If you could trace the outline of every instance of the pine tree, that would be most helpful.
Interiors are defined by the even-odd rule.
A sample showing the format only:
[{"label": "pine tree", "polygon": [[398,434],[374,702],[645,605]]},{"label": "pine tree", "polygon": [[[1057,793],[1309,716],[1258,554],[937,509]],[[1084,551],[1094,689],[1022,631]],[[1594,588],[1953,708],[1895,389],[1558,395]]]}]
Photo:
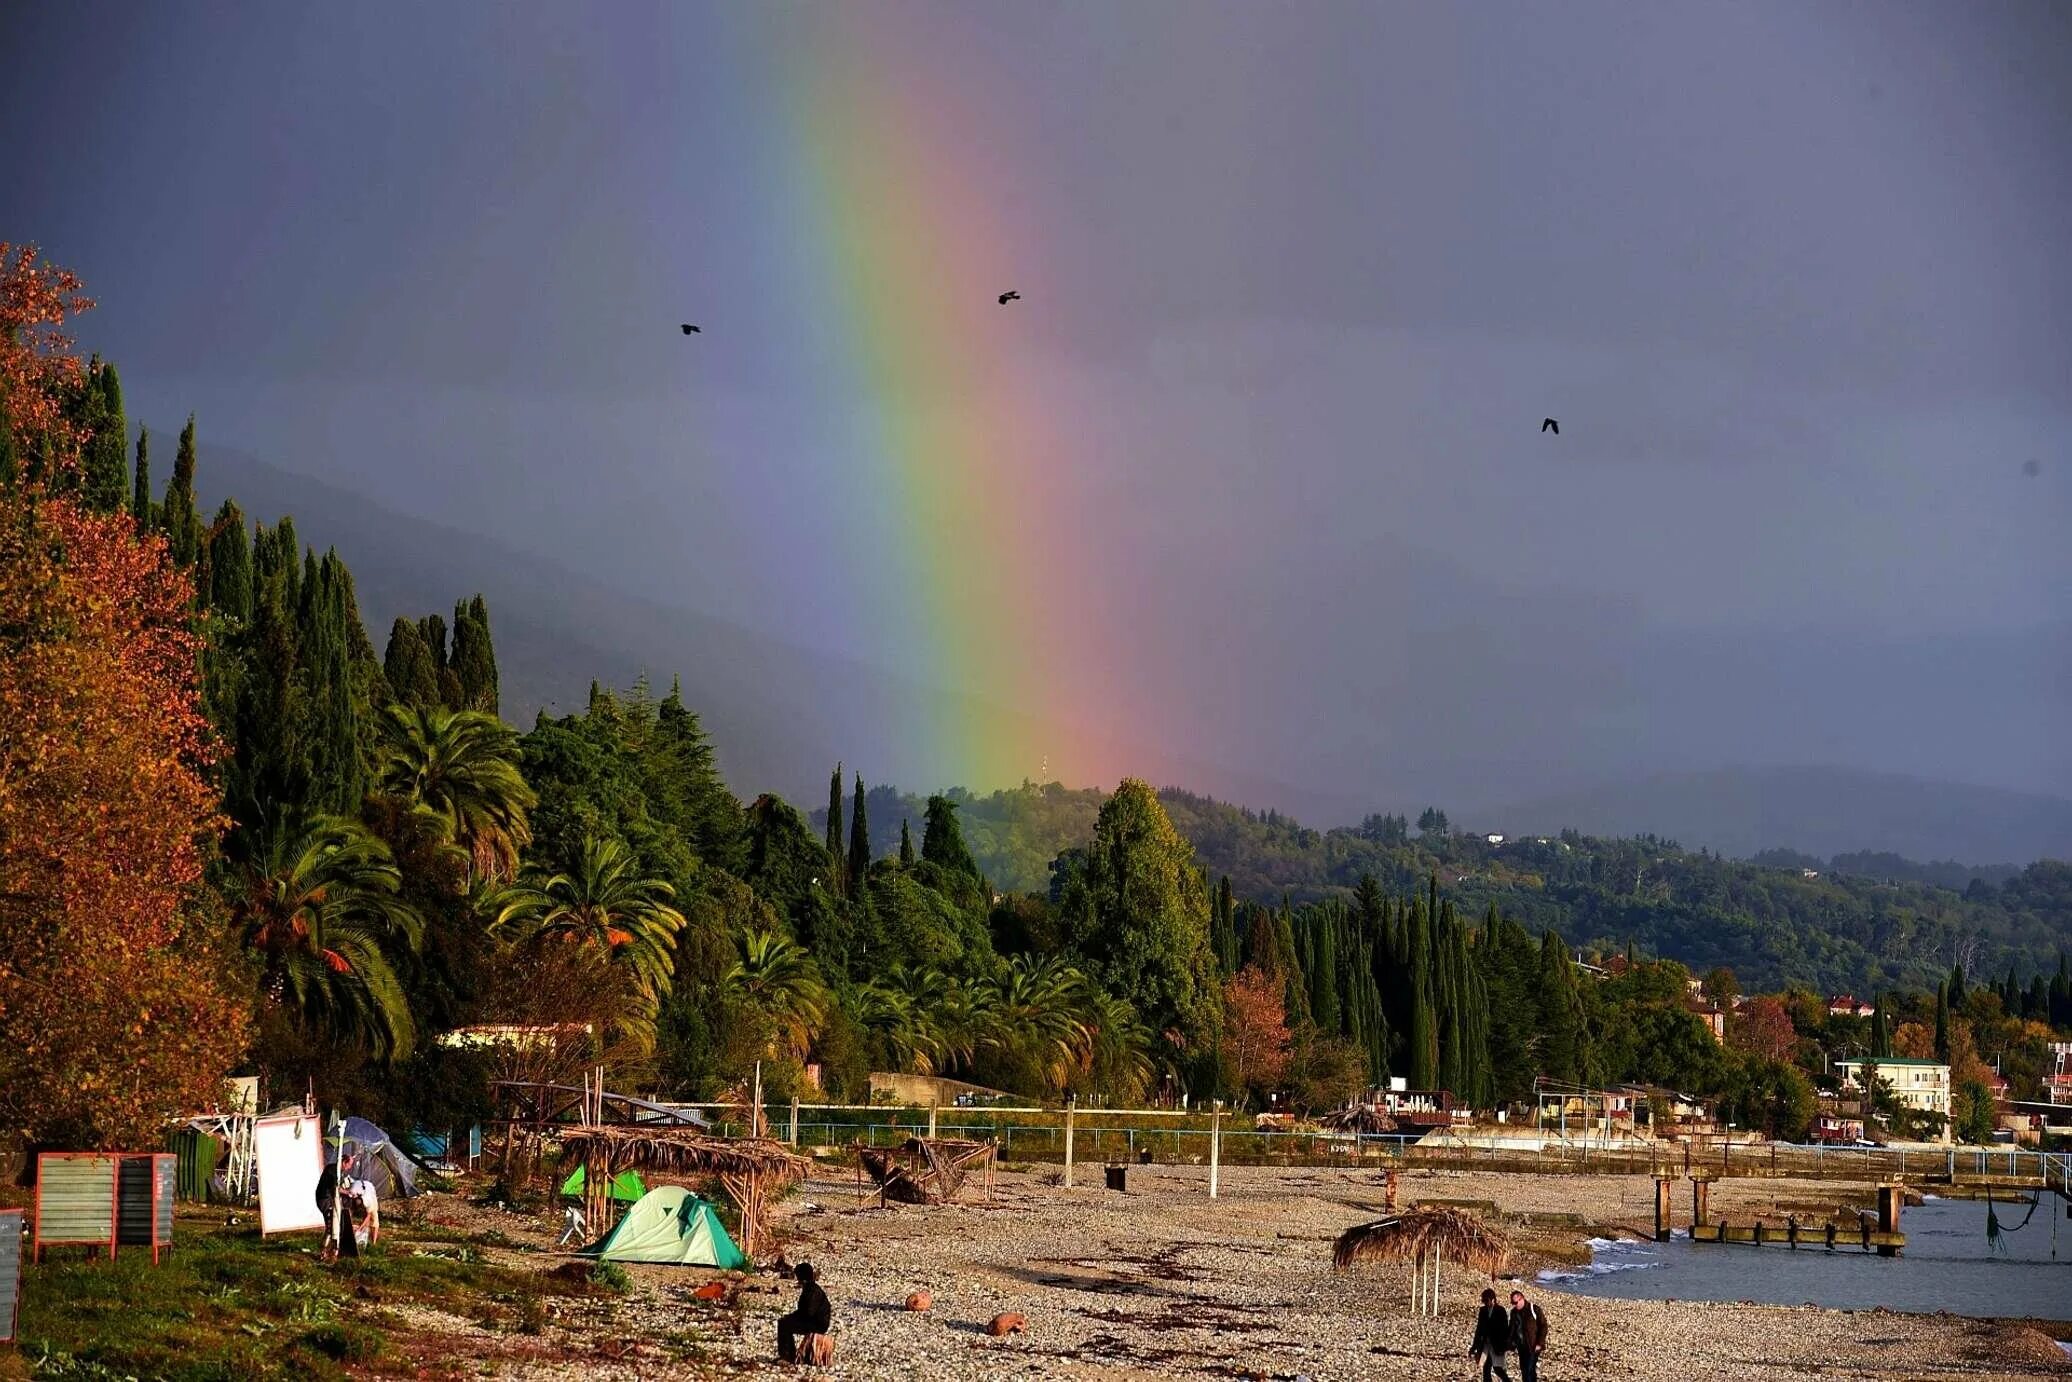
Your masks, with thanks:
[{"label": "pine tree", "polygon": [[434,709],[440,706],[436,666],[420,625],[406,618],[398,617],[393,624],[383,663],[385,678],[391,694],[401,703],[424,709]]},{"label": "pine tree", "polygon": [[131,515],[140,534],[150,531],[156,526],[148,460],[148,431],[140,428],[136,447],[134,471],[132,481]]},{"label": "pine tree", "polygon": [[851,812],[847,864],[847,872],[853,888],[860,890],[868,876],[871,859],[871,851],[867,821],[865,787],[858,773],[855,777],[853,801]]},{"label": "pine tree", "polygon": [[843,801],[844,795],[843,766],[839,761],[831,774],[824,843],[834,877],[835,886],[833,890],[839,894],[845,890],[842,885],[845,869],[845,857],[843,835]]},{"label": "pine tree", "polygon": [[899,863],[902,868],[911,868],[916,862],[917,857],[911,835],[909,821],[902,818],[899,852]]},{"label": "pine tree", "polygon": [[161,519],[173,559],[180,566],[192,566],[200,554],[202,535],[196,504],[194,485],[197,457],[194,418],[191,414],[181,434],[172,477],[168,487]]}]

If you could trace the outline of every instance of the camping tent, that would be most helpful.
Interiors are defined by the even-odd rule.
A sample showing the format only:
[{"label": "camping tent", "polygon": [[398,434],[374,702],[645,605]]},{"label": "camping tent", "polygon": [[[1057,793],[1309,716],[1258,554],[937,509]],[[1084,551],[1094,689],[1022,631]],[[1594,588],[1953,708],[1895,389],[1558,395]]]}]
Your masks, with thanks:
[{"label": "camping tent", "polygon": [[724,1228],[713,1205],[679,1186],[663,1186],[652,1190],[635,1203],[608,1236],[581,1252],[605,1261],[709,1266],[732,1270],[745,1269],[750,1265]]},{"label": "camping tent", "polygon": [[[630,1204],[640,1200],[647,1192],[647,1187],[637,1171],[626,1170],[612,1180],[610,1187],[610,1198],[615,1201]],[[560,1187],[559,1195],[579,1197],[583,1195],[586,1184],[586,1173],[584,1167],[578,1165]]]},{"label": "camping tent", "polygon": [[[369,1181],[382,1201],[408,1198],[417,1194],[414,1165],[381,1128],[362,1118],[348,1117],[343,1121],[342,1148],[356,1159],[352,1177]],[[336,1165],[340,1148],[339,1133],[327,1129],[324,1144],[326,1165]]]}]

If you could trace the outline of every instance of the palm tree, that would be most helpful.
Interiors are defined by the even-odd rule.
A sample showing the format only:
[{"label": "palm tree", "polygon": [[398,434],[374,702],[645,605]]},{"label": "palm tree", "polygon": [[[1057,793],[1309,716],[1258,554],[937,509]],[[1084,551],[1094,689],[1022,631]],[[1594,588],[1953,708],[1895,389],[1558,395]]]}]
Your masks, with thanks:
[{"label": "palm tree", "polygon": [[643,876],[635,857],[618,839],[586,837],[574,871],[548,874],[536,869],[521,883],[501,892],[492,931],[504,939],[525,943],[552,937],[597,947],[615,963],[628,966],[641,992],[657,1001],[672,987],[675,939],[686,919],[674,905],[674,889],[665,881]]},{"label": "palm tree", "polygon": [[1093,1033],[1080,1016],[1086,983],[1078,971],[1054,957],[1036,958],[1019,954],[1010,958],[993,991],[987,1044],[1036,1076],[1050,1092],[1062,1089],[1087,1058]]},{"label": "palm tree", "polygon": [[391,705],[380,720],[377,790],[437,817],[453,841],[468,854],[474,874],[494,880],[514,875],[520,850],[531,838],[526,815],[537,799],[520,774],[518,736],[493,715],[478,711],[454,711],[400,704]]},{"label": "palm tree", "polygon": [[772,1021],[778,1044],[790,1055],[802,1058],[810,1047],[813,1036],[825,1020],[829,999],[807,952],[795,941],[776,930],[751,930],[740,934],[741,955],[723,978],[724,989]]},{"label": "palm tree", "polygon": [[414,950],[422,940],[422,920],[399,894],[401,876],[386,846],[354,821],[326,816],[313,821],[303,832],[282,832],[259,859],[244,866],[232,909],[246,945],[259,957],[264,991],[276,1002],[292,1005],[310,1027],[362,1044],[377,1060],[403,1059],[414,1046],[415,1028],[407,1000],[383,946],[400,943]]}]

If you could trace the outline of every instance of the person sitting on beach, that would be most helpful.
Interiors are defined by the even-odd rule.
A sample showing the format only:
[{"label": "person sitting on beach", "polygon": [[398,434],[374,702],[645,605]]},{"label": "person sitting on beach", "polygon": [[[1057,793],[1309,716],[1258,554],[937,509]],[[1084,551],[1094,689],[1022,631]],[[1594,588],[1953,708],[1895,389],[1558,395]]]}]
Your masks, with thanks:
[{"label": "person sitting on beach", "polygon": [[1539,1306],[1528,1302],[1522,1290],[1513,1289],[1510,1295],[1511,1308],[1510,1317],[1512,1347],[1518,1357],[1521,1382],[1537,1382],[1537,1359],[1545,1344],[1547,1336],[1547,1321]]},{"label": "person sitting on beach", "polygon": [[1484,1288],[1469,1357],[1481,1362],[1483,1382],[1491,1382],[1492,1377],[1501,1377],[1506,1382],[1513,1382],[1507,1366],[1507,1355],[1511,1347],[1511,1318],[1499,1301],[1494,1289]]},{"label": "person sitting on beach", "polygon": [[831,1301],[818,1283],[815,1271],[809,1263],[799,1263],[795,1269],[795,1276],[800,1286],[798,1305],[794,1311],[781,1317],[778,1322],[778,1352],[780,1361],[790,1363],[799,1361],[797,1354],[799,1337],[805,1335],[826,1335],[831,1329]]}]

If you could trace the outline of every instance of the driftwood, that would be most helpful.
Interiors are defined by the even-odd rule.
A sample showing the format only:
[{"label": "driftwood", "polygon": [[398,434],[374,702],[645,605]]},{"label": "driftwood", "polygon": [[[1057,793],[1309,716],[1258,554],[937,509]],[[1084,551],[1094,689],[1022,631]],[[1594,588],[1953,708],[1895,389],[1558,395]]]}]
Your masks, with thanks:
[{"label": "driftwood", "polygon": [[879,1188],[881,1201],[926,1205],[947,1203],[955,1198],[972,1166],[983,1166],[990,1194],[990,1174],[997,1152],[996,1143],[912,1137],[898,1148],[876,1148],[859,1144],[856,1148],[861,1168]]},{"label": "driftwood", "polygon": [[1330,1131],[1372,1135],[1395,1133],[1399,1126],[1396,1120],[1373,1105],[1356,1105],[1333,1111],[1318,1119],[1319,1126]]}]

